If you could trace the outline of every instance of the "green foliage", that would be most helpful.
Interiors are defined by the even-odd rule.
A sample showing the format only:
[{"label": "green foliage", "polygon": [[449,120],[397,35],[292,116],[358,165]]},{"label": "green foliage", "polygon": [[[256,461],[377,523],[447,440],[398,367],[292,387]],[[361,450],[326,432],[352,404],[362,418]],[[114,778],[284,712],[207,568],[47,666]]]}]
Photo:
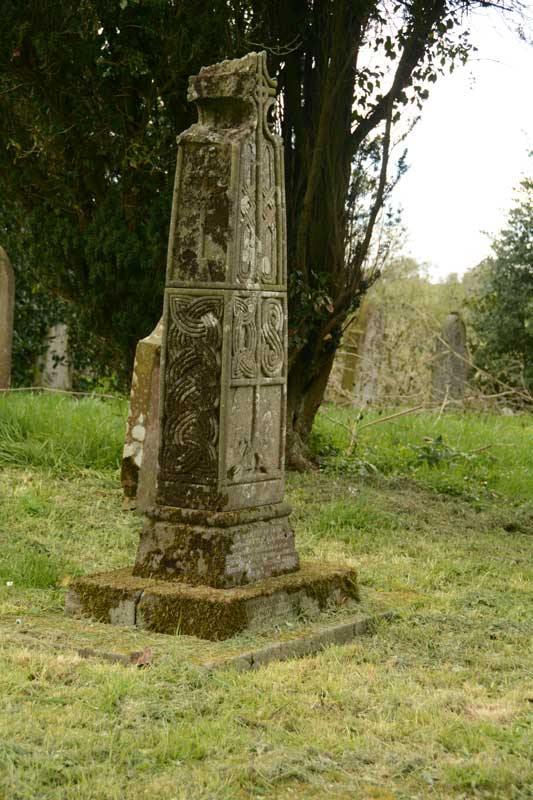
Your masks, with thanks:
[{"label": "green foliage", "polygon": [[10,258],[15,274],[15,310],[12,355],[12,386],[33,386],[37,381],[39,360],[45,353],[47,346],[46,334],[51,326],[60,323],[68,324],[69,340],[69,357],[72,367],[74,388],[83,390],[96,389],[104,383],[108,391],[127,390],[128,382],[121,367],[121,354],[114,345],[95,335],[89,313],[77,303],[65,300],[47,288],[46,278],[36,266],[34,240],[30,229],[18,226],[16,213],[13,208],[0,205],[0,239]]},{"label": "green foliage", "polygon": [[409,257],[399,255],[387,260],[381,275],[366,294],[360,308],[346,328],[342,345],[331,376],[331,396],[363,404],[371,392],[373,407],[410,406],[431,401],[432,376],[435,362],[436,337],[441,333],[443,320],[451,312],[465,313],[466,288],[456,275],[451,275],[443,282],[433,283],[429,280],[426,266]]},{"label": "green foliage", "polygon": [[423,445],[409,445],[410,449],[416,453],[416,462],[425,462],[431,467],[439,466],[444,462],[459,458],[464,459],[471,459],[475,457],[475,454],[465,453],[457,450],[445,444],[442,433],[434,437],[425,436]]},{"label": "green foliage", "polygon": [[[4,0],[0,44],[0,197],[16,211],[10,222],[10,236],[25,226],[33,238],[32,264],[44,289],[75,303],[88,312],[92,330],[106,339],[114,355],[114,369],[129,375],[136,340],[153,328],[160,312],[175,155],[175,135],[193,122],[196,113],[186,102],[187,77],[204,65],[266,46],[283,95],[278,122],[285,140],[291,320],[290,429],[302,413],[301,434],[309,427],[347,314],[356,307],[372,280],[365,263],[375,224],[396,180],[387,173],[392,125],[415,115],[439,75],[466,59],[469,51],[468,34],[461,30],[466,2],[407,2],[392,7],[378,0],[362,6],[340,0],[269,2],[262,0],[175,3],[171,0],[64,0],[34,0],[30,3]],[[406,168],[401,157],[395,171],[397,176]]]},{"label": "green foliage", "polygon": [[472,288],[472,296],[470,302],[476,364],[493,374],[499,380],[526,388],[533,393],[533,179],[522,180],[516,202],[509,214],[507,225],[493,242],[494,256],[484,262],[477,268]]},{"label": "green foliage", "polygon": [[[496,414],[472,412],[456,413],[448,412],[439,417],[437,413],[421,412],[370,426],[359,433],[356,450],[352,456],[347,455],[350,443],[350,430],[356,421],[357,411],[327,405],[317,416],[313,441],[323,445],[317,453],[321,467],[327,474],[347,474],[361,477],[381,475],[393,481],[409,479],[440,494],[458,496],[475,504],[483,503],[500,496],[525,500],[533,495],[533,476],[530,469],[530,441],[533,430],[533,417],[529,414],[507,417]],[[383,411],[371,411],[364,417],[368,421],[379,420]]]},{"label": "green foliage", "polygon": [[185,101],[187,76],[229,50],[220,14],[227,14],[226,2],[175,4],[166,0],[130,3],[102,0],[56,2],[39,0],[26,5],[10,0],[2,6],[3,26],[0,41],[0,108],[4,122],[1,133],[0,164],[2,206],[8,207],[7,235],[12,243],[22,229],[31,240],[31,264],[34,280],[45,292],[69,300],[89,315],[90,329],[106,338],[116,370],[129,377],[135,341],[152,329],[160,314],[175,156],[175,135],[192,121],[194,113]]}]

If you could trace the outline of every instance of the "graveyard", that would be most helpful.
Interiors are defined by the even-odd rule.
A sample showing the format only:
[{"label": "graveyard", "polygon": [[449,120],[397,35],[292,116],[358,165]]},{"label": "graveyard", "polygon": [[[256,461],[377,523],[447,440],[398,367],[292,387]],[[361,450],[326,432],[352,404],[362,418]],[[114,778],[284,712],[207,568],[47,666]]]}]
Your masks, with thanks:
[{"label": "graveyard", "polygon": [[291,4],[286,20],[271,4],[147,4],[125,0],[102,9],[90,0],[64,17],[52,3],[45,18],[14,7],[7,9],[9,53],[0,82],[4,119],[0,205],[0,737],[0,798],[15,800],[321,798],[392,800],[531,797],[531,537],[533,530],[533,344],[531,261],[533,182],[522,176],[505,225],[492,238],[492,254],[467,269],[434,281],[430,265],[407,254],[401,210],[389,198],[408,166],[396,148],[412,131],[432,84],[476,52],[464,27],[471,9],[448,4],[371,5],[366,11],[343,2]]},{"label": "graveyard", "polygon": [[[347,422],[351,415],[327,405],[317,420],[314,446],[321,464],[318,473],[288,476],[287,499],[292,506],[297,548],[304,559],[352,563],[359,574],[362,613],[394,611],[393,617],[378,622],[373,632],[308,657],[270,663],[251,671],[208,667],[277,640],[286,641],[316,628],[311,620],[293,620],[217,643],[186,636],[169,636],[65,617],[64,606],[68,585],[78,575],[118,568],[134,560],[142,520],[121,509],[120,467],[127,402],[12,393],[0,406],[0,529],[2,533],[0,598],[2,719],[1,784],[5,797],[73,798],[214,797],[527,797],[530,774],[529,704],[530,618],[525,602],[530,571],[530,536],[533,522],[531,452],[527,439],[532,417],[464,414],[409,416],[362,431],[357,457],[346,457],[350,434],[337,422]],[[420,444],[428,433],[464,453],[492,444],[477,455],[428,466],[408,446]],[[134,664],[148,648],[146,667]],[[320,626],[333,622],[326,613]]]}]

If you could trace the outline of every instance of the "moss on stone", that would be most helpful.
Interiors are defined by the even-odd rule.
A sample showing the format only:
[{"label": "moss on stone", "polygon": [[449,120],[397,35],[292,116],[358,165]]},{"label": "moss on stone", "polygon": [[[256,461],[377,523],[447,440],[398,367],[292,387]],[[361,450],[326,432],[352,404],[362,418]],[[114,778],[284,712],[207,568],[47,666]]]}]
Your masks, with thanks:
[{"label": "moss on stone", "polygon": [[329,606],[339,591],[345,597],[358,599],[356,575],[354,568],[319,564],[305,564],[299,572],[268,579],[249,586],[227,589],[219,589],[204,585],[198,586],[174,582],[135,577],[129,568],[78,579],[70,586],[84,613],[102,622],[110,622],[112,614],[122,602],[130,600],[135,607],[131,624],[159,633],[192,635],[211,640],[219,640],[228,638],[245,629],[250,623],[248,612],[249,604],[262,599],[260,615],[265,622],[276,617],[276,596],[282,595],[295,597],[286,612],[293,615],[297,613],[304,595],[315,602],[321,611]]}]

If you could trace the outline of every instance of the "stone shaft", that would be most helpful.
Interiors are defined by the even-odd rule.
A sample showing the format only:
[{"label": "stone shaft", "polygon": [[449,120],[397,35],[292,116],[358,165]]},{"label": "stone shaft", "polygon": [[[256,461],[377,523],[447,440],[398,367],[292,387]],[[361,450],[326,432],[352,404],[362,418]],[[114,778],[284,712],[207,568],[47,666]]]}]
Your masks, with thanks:
[{"label": "stone shaft", "polygon": [[11,374],[12,341],[13,331],[15,290],[15,279],[11,263],[4,249],[0,246],[0,389],[6,389],[10,388]]},{"label": "stone shaft", "polygon": [[158,503],[164,506],[221,510],[260,506],[280,502],[283,498],[286,385],[286,248],[282,143],[269,127],[268,112],[275,99],[275,83],[267,74],[265,53],[251,53],[246,57],[205,68],[189,83],[189,98],[198,105],[199,121],[178,138],[178,153],[166,281],[162,362],[162,410],[159,454]]}]

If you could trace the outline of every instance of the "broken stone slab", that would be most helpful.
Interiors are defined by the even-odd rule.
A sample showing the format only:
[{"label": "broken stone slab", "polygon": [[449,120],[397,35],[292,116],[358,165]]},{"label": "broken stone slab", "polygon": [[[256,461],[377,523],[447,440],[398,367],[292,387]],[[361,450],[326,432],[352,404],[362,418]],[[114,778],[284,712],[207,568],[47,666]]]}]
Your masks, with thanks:
[{"label": "broken stone slab", "polygon": [[78,578],[69,586],[66,608],[68,614],[89,616],[101,622],[133,626],[158,633],[191,635],[211,640],[220,640],[229,638],[246,629],[254,629],[277,620],[305,616],[311,618],[326,609],[359,597],[355,570],[351,567],[325,564],[305,564],[298,572],[269,579],[238,588],[223,589],[142,578],[133,575],[130,568]]},{"label": "broken stone slab", "polygon": [[0,246],[0,389],[10,389],[11,379],[12,341],[13,334],[15,289],[15,278],[13,268],[5,250]]},{"label": "broken stone slab", "polygon": [[124,508],[141,512],[155,502],[157,458],[159,435],[159,404],[161,347],[163,322],[161,318],[154,330],[146,337],[138,341],[135,357],[121,470],[121,479],[124,495]]}]

